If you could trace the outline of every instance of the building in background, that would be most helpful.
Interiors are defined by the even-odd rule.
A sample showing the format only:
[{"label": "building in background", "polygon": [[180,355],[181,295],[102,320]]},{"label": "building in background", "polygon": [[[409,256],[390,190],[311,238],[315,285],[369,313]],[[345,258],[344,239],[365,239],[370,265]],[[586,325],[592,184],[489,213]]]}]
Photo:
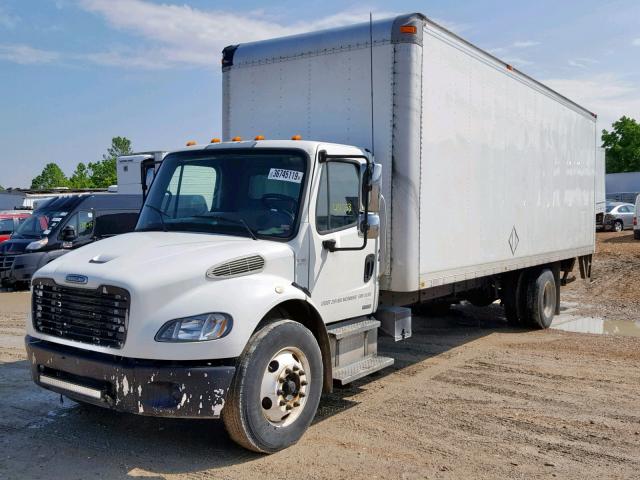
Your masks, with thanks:
[{"label": "building in background", "polygon": [[82,193],[87,193],[106,192],[108,189],[81,189],[57,188],[56,189],[46,190],[14,189],[10,189],[0,192],[0,211],[5,210],[32,210],[36,208],[44,202],[54,197],[59,196],[72,195]]},{"label": "building in background", "polygon": [[631,203],[635,203],[636,197],[640,192],[640,172],[626,172],[624,173],[614,173],[606,175],[605,182],[606,196],[607,200]]}]

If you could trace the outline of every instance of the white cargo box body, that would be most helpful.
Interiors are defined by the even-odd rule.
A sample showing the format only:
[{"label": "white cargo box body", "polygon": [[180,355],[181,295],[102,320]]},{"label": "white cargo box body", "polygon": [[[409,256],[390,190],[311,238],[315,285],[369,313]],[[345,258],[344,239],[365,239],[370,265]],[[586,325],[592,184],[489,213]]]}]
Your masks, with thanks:
[{"label": "white cargo box body", "polygon": [[[373,70],[376,161],[383,164],[383,192],[387,203],[385,264],[381,288],[393,292],[411,292],[594,252],[596,122],[593,114],[416,13],[373,23]],[[369,24],[246,44],[227,48],[223,60],[223,134],[226,140],[237,135],[247,139],[259,134],[269,138],[288,138],[297,133],[306,139],[348,144],[371,149]],[[400,26],[415,26],[415,33],[402,33]]]}]

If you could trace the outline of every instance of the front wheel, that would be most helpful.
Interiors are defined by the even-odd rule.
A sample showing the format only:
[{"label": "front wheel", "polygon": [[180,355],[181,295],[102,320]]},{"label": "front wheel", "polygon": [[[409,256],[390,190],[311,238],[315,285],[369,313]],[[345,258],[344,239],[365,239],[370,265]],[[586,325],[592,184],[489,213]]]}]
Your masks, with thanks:
[{"label": "front wheel", "polygon": [[323,370],[321,353],[316,339],[306,327],[291,320],[280,320],[267,325],[253,335],[239,360],[237,370],[228,393],[222,416],[227,432],[236,443],[250,450],[263,453],[273,453],[296,443],[304,433],[315,416],[322,392]]},{"label": "front wheel", "polygon": [[622,232],[624,229],[624,225],[622,221],[618,220],[617,219],[614,223],[614,231],[617,232]]}]

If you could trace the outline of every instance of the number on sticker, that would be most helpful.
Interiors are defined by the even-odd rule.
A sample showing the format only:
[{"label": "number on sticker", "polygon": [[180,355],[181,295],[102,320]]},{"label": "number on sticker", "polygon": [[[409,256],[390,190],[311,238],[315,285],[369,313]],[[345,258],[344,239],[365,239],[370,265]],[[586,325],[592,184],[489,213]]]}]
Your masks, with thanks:
[{"label": "number on sticker", "polygon": [[271,168],[268,177],[269,180],[288,181],[288,182],[301,183],[303,176],[303,172],[283,169]]}]

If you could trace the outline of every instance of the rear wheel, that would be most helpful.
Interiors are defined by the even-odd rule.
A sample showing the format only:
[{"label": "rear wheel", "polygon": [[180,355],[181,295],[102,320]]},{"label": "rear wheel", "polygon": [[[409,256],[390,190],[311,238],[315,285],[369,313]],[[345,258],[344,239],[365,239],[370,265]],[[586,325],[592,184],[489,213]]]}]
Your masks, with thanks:
[{"label": "rear wheel", "polygon": [[502,296],[502,301],[504,308],[507,321],[510,325],[519,326],[525,322],[526,298],[526,286],[527,276],[525,271],[516,271],[503,277]]},{"label": "rear wheel", "polygon": [[546,329],[551,325],[556,309],[557,294],[555,278],[550,269],[545,269],[540,271],[537,275],[532,275],[528,283],[526,297],[527,299],[526,312],[527,323],[531,326],[541,329]]},{"label": "rear wheel", "polygon": [[233,440],[247,449],[263,453],[274,453],[297,442],[309,426],[317,410],[322,390],[323,371],[321,353],[316,339],[305,326],[290,320],[279,320],[264,327],[253,335],[239,360],[235,376],[230,387],[222,414],[225,427]]}]

